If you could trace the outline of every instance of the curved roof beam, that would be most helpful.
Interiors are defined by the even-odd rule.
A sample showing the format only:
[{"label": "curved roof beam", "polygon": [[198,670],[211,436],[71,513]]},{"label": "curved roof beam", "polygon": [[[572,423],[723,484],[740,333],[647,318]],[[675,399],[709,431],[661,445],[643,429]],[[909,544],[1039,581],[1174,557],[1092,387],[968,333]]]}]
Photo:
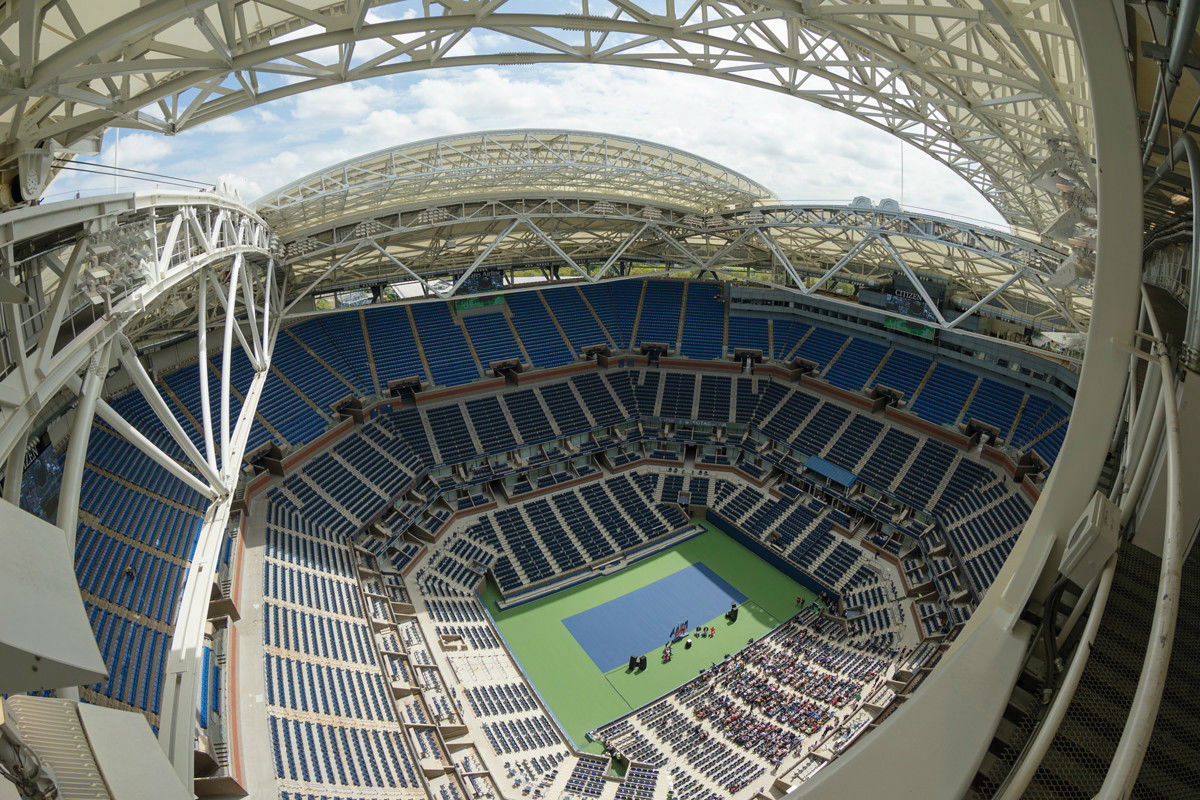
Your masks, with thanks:
[{"label": "curved roof beam", "polygon": [[[320,0],[250,0],[238,4],[213,0],[155,0],[121,16],[90,0],[58,0],[31,25],[0,18],[0,60],[9,69],[5,97],[0,102],[0,162],[9,178],[17,171],[17,158],[52,139],[65,148],[115,125],[173,133],[248,107],[341,82],[449,66],[546,63],[602,63],[707,75],[789,94],[850,114],[914,144],[975,185],[1013,223],[1032,230],[1044,226],[1057,212],[1058,200],[1029,184],[1028,175],[1050,155],[1051,142],[1065,142],[1085,161],[1091,149],[1090,118],[1077,48],[1057,3],[1020,3],[1007,0],[906,0],[891,2],[706,0],[657,12],[626,0],[579,0],[574,13],[548,14],[524,0],[481,0],[425,5],[414,19],[386,19],[397,4],[352,0],[322,7]],[[480,47],[471,32],[491,32],[498,41]]]}]

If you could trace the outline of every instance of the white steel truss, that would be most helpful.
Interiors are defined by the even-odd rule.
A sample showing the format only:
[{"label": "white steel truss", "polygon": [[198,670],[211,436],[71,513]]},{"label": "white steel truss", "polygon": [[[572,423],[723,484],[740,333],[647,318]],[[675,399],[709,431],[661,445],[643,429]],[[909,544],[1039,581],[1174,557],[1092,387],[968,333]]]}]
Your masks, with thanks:
[{"label": "white steel truss", "polygon": [[1067,148],[1081,164],[1090,160],[1093,139],[1083,64],[1060,3],[1013,0],[754,0],[697,0],[686,4],[608,0],[569,0],[552,11],[533,0],[445,0],[420,4],[395,0],[154,0],[142,3],[98,3],[91,0],[31,0],[6,4],[0,18],[0,61],[5,67],[0,105],[0,165],[15,200],[40,194],[56,151],[95,148],[97,135],[112,125],[172,134],[238,110],[336,83],[452,66],[589,63],[643,67],[709,76],[775,90],[853,115],[926,151],[979,188],[1013,224],[1039,230],[1053,218],[1061,202],[1028,180],[1057,148]]},{"label": "white steel truss", "polygon": [[[269,231],[263,220],[238,201],[213,194],[141,193],[27,208],[0,215],[0,276],[8,290],[0,302],[0,457],[6,461],[5,498],[18,501],[27,439],[76,401],[63,470],[56,521],[73,551],[89,436],[95,419],[209,501],[182,593],[167,661],[159,737],[185,784],[190,786],[199,688],[198,674],[211,588],[243,454],[282,315],[281,290]],[[144,355],[180,327],[190,327],[199,360],[198,389],[204,422],[196,442],[143,363]],[[132,385],[148,410],[135,419],[106,401],[105,383],[119,367],[120,381]],[[231,353],[243,347],[255,372],[236,417],[231,418]],[[210,328],[216,337],[221,367],[216,398],[212,396],[207,370]],[[72,687],[59,690],[66,697],[76,693]]]},{"label": "white steel truss", "polygon": [[[284,245],[285,264],[292,274],[292,302],[310,293],[416,280],[427,295],[449,298],[460,291],[473,271],[492,265],[523,281],[575,279],[593,281],[624,277],[633,263],[640,275],[716,272],[732,280],[744,280],[810,294],[830,291],[838,281],[869,289],[888,285],[897,274],[906,276],[922,297],[932,326],[955,329],[972,314],[986,313],[1047,330],[1084,331],[1090,319],[1091,298],[1087,293],[1050,287],[1048,281],[1065,254],[1020,237],[958,221],[877,206],[779,205],[700,215],[615,199],[598,203],[592,198],[532,198],[459,203],[407,212],[338,224]],[[945,315],[932,302],[926,285],[952,286],[957,313]]]},{"label": "white steel truss", "polygon": [[616,196],[701,213],[779,200],[769,189],[745,176],[706,159],[660,144],[608,134],[565,130],[516,130],[479,132],[432,139],[385,149],[328,167],[274,191],[254,202],[258,211],[281,239],[292,239],[323,230],[333,223],[356,217],[370,220],[395,208],[426,208],[434,218],[437,205],[467,198],[566,194],[605,200]]}]

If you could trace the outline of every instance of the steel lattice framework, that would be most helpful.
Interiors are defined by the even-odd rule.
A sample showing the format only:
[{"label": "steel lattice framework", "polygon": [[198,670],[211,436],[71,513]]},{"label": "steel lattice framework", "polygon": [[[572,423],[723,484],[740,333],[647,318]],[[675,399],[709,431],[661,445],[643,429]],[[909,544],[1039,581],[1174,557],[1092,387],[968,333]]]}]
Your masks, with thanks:
[{"label": "steel lattice framework", "polygon": [[40,194],[54,152],[73,147],[95,147],[97,135],[112,124],[172,134],[247,107],[342,82],[451,66],[587,63],[645,67],[716,77],[787,93],[854,116],[906,140],[941,161],[978,188],[1015,225],[1039,230],[1053,217],[1059,201],[1027,180],[1057,148],[1066,147],[1083,164],[1090,158],[1092,132],[1082,62],[1059,2],[1000,0],[923,0],[856,2],[845,0],[701,0],[685,4],[604,0],[571,0],[550,11],[535,0],[468,0],[421,3],[366,0],[157,0],[96,3],[92,0],[25,0],[6,4],[0,24],[0,60],[5,68],[0,106],[0,164],[17,197]]},{"label": "steel lattice framework", "polygon": [[[292,273],[292,302],[310,293],[410,280],[419,281],[424,293],[450,298],[479,268],[501,266],[528,281],[530,269],[549,280],[571,278],[593,281],[621,277],[631,262],[645,269],[698,274],[707,271],[811,294],[843,281],[870,288],[888,284],[899,273],[915,287],[931,318],[939,327],[951,328],[981,309],[1045,329],[1085,331],[1090,313],[1089,295],[1048,285],[1064,254],[1021,237],[959,221],[905,211],[894,204],[782,205],[769,190],[728,169],[662,145],[600,134],[569,131],[500,131],[450,137],[384,150],[316,172],[258,201],[258,211],[282,238],[285,263]],[[954,284],[961,314],[948,315],[931,300],[929,281]]]},{"label": "steel lattice framework", "polygon": [[[272,235],[263,220],[237,200],[207,193],[137,193],[24,208],[0,215],[0,457],[5,463],[4,501],[18,505],[27,439],[46,413],[59,414],[75,404],[63,469],[56,525],[64,531],[69,551],[74,549],[83,473],[93,421],[98,420],[208,502],[177,613],[166,662],[159,738],[183,780],[190,784],[199,668],[211,589],[257,400],[267,379],[282,306]],[[142,361],[140,349],[160,342],[173,326],[188,330],[198,358],[199,442],[186,432],[189,421],[165,397]],[[119,366],[145,404],[147,418],[129,418],[102,396],[110,370]],[[231,388],[231,357],[237,347],[244,351],[254,373],[237,409]],[[218,377],[209,384],[208,357],[220,364]]]}]

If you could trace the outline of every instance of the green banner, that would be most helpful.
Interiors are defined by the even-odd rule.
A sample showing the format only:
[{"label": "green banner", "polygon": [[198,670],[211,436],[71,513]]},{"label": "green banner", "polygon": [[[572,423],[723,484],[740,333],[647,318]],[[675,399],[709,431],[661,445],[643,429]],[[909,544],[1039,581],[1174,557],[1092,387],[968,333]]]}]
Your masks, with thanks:
[{"label": "green banner", "polygon": [[934,340],[937,331],[934,328],[905,320],[894,318],[885,318],[884,323],[885,328],[901,332],[929,340]]},{"label": "green banner", "polygon": [[468,298],[455,301],[456,309],[460,310],[500,305],[504,305],[505,301],[503,296],[499,295],[494,296],[478,298]]}]

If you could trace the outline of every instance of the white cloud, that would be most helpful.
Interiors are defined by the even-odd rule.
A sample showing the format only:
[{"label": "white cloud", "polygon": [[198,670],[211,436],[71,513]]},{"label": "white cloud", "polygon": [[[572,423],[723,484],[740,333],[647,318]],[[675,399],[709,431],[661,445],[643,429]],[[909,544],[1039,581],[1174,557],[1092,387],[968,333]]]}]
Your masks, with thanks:
[{"label": "white cloud", "polygon": [[[215,182],[216,174],[235,175],[247,200],[332,163],[380,148],[431,137],[484,129],[536,127],[585,129],[632,136],[675,146],[725,165],[767,185],[785,200],[849,200],[856,195],[901,198],[900,140],[861,121],[776,92],[679,73],[579,65],[550,67],[454,69],[327,87],[246,111],[169,139],[142,133],[122,135],[122,164],[157,164],[157,171]],[[976,191],[942,165],[910,146],[905,150],[904,204],[1001,223],[1000,217]],[[83,176],[72,176],[54,188],[67,191],[87,182]]]}]

